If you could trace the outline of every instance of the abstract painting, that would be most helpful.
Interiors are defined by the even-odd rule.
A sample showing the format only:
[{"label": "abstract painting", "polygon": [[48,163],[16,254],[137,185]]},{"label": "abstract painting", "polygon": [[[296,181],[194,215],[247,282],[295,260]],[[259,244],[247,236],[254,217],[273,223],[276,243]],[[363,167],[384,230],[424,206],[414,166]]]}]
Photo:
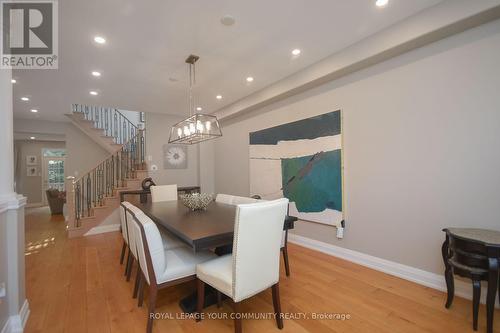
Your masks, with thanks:
[{"label": "abstract painting", "polygon": [[163,147],[163,165],[164,169],[187,169],[187,149],[185,145],[164,144]]},{"label": "abstract painting", "polygon": [[250,133],[249,143],[250,161],[250,189],[251,195],[259,195],[264,199],[273,199],[281,197],[290,199],[289,214],[305,220],[332,225],[339,225],[343,218],[343,193],[341,113],[339,110],[309,118]]}]

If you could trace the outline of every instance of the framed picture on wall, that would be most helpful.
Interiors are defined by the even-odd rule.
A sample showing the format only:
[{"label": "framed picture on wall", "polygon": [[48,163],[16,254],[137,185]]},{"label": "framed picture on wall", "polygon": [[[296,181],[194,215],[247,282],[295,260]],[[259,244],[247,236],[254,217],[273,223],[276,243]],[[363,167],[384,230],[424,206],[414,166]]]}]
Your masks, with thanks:
[{"label": "framed picture on wall", "polygon": [[27,176],[33,177],[34,176],[38,176],[38,168],[35,166],[31,166],[27,167]]},{"label": "framed picture on wall", "polygon": [[35,155],[27,155],[26,158],[26,164],[29,165],[37,165],[37,156]]},{"label": "framed picture on wall", "polygon": [[164,169],[186,169],[188,161],[187,160],[188,155],[187,154],[187,147],[183,145],[165,144],[163,147],[163,165]]}]

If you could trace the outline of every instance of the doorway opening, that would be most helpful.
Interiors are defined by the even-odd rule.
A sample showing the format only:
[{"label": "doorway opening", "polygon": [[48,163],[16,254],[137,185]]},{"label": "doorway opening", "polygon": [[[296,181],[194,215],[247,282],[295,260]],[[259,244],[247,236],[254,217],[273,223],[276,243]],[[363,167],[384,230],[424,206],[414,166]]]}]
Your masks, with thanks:
[{"label": "doorway opening", "polygon": [[47,200],[46,191],[50,189],[51,190],[58,190],[61,192],[65,191],[65,174],[64,170],[66,155],[66,149],[56,149],[44,148],[42,151],[43,160],[42,165],[42,190],[43,206],[48,204]]}]

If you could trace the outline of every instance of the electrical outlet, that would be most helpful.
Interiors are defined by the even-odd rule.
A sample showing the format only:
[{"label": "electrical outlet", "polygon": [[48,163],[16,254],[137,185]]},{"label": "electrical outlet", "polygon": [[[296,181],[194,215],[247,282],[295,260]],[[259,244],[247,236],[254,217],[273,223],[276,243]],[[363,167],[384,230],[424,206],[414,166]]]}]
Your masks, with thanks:
[{"label": "electrical outlet", "polygon": [[337,227],[336,237],[339,239],[342,239],[344,236],[344,228],[342,227]]}]

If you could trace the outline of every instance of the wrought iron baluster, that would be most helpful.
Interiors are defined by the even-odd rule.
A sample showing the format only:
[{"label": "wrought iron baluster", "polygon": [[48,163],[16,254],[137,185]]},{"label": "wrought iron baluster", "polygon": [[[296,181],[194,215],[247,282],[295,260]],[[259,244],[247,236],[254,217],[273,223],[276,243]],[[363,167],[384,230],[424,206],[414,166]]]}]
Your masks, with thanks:
[{"label": "wrought iron baluster", "polygon": [[109,166],[110,168],[109,160],[106,160],[105,169],[105,180],[106,192],[106,196],[109,196],[110,192],[109,173],[110,171]]},{"label": "wrought iron baluster", "polygon": [[146,137],[145,139],[144,131],[141,131],[141,137],[140,135],[141,145],[141,165],[144,165],[145,159],[145,143]]},{"label": "wrought iron baluster", "polygon": [[96,205],[96,173],[95,169],[91,172],[92,176],[92,199],[93,207],[97,206]]},{"label": "wrought iron baluster", "polygon": [[[105,123],[104,128],[105,126],[105,132],[106,136],[110,136],[109,129],[109,122],[108,113],[108,109],[106,109],[108,108],[104,109],[105,119]],[[102,110],[101,111],[102,113]]]},{"label": "wrought iron baluster", "polygon": [[84,217],[85,215],[85,209],[84,202],[85,204],[84,193],[85,189],[84,184],[83,177],[81,180],[81,206],[80,204],[81,210],[81,216]]},{"label": "wrought iron baluster", "polygon": [[91,182],[90,173],[87,177],[87,193],[86,198],[87,212],[87,216],[90,216],[91,214]]},{"label": "wrought iron baluster", "polygon": [[111,157],[111,186],[114,191],[115,183],[115,158],[113,154]]},{"label": "wrought iron baluster", "polygon": [[113,114],[113,121],[114,131],[113,136],[115,139],[115,143],[119,143],[118,140],[118,127],[119,129],[118,122],[118,115],[115,110],[111,110],[111,111]]},{"label": "wrought iron baluster", "polygon": [[80,183],[81,182],[77,181],[75,187],[75,216],[77,224],[77,227],[81,217],[80,210]]},{"label": "wrought iron baluster", "polygon": [[97,195],[97,205],[95,206],[100,206],[101,195],[100,182],[100,176],[101,178],[100,171],[100,164],[96,169],[97,181],[96,185]]},{"label": "wrought iron baluster", "polygon": [[104,204],[104,198],[106,193],[105,182],[105,166],[103,162],[101,165],[101,200],[100,205],[103,206]]}]

